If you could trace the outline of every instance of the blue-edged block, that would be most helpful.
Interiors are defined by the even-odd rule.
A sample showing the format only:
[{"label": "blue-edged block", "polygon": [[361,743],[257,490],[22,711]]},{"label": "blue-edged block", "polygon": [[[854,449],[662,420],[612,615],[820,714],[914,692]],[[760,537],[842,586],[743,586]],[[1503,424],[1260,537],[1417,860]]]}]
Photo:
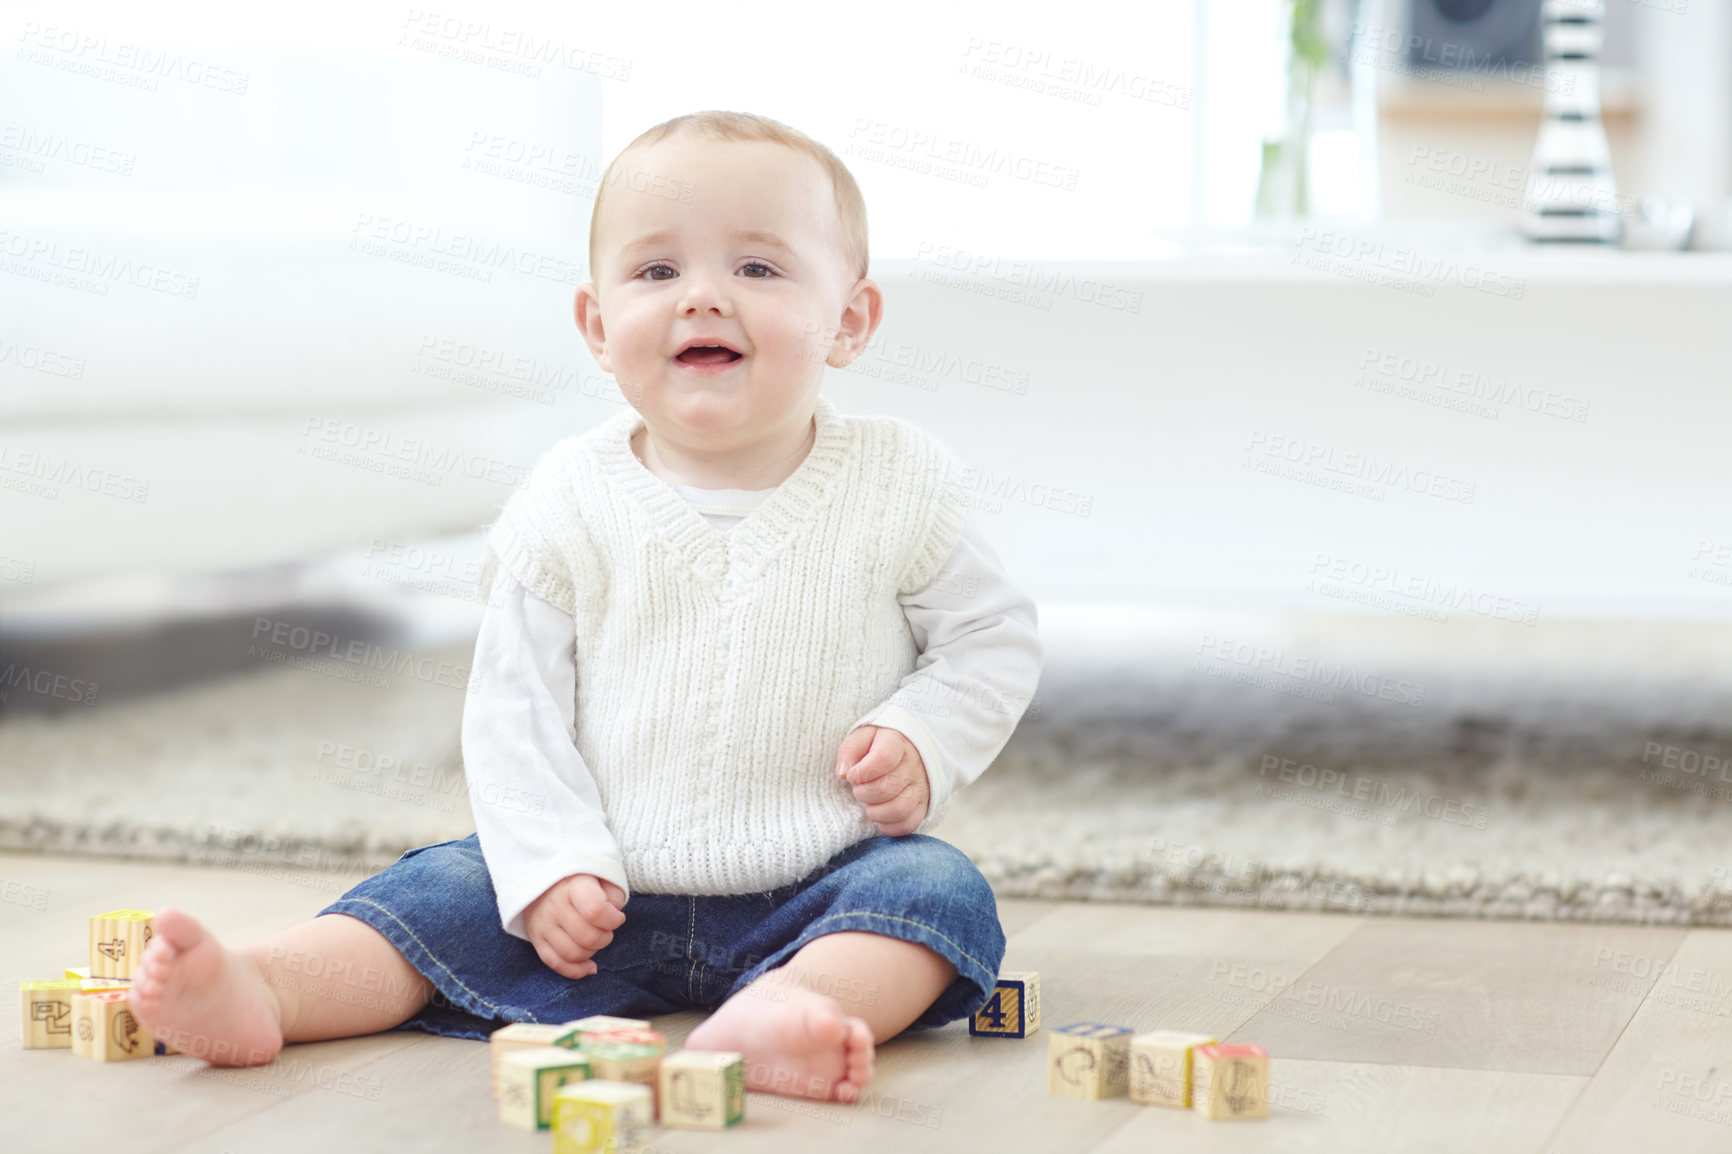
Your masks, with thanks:
[{"label": "blue-edged block", "polygon": [[976,1036],[1024,1038],[1035,1032],[1040,1025],[1039,975],[1037,971],[1007,971],[997,978],[993,992],[983,1007],[970,1018],[969,1033]]}]

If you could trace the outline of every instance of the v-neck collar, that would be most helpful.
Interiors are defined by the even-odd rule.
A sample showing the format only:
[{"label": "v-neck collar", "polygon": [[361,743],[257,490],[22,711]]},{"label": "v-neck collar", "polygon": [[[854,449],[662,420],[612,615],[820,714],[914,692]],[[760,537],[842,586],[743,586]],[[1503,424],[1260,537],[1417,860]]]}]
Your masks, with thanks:
[{"label": "v-neck collar", "polygon": [[595,441],[594,455],[610,479],[645,511],[654,534],[695,572],[715,582],[730,570],[730,558],[751,558],[760,565],[800,528],[811,523],[813,516],[829,499],[853,440],[852,431],[828,397],[818,396],[815,408],[816,429],[812,446],[796,470],[734,526],[726,530],[712,524],[669,483],[649,471],[632,450],[631,439],[645,423],[641,414],[631,408],[611,419]]}]

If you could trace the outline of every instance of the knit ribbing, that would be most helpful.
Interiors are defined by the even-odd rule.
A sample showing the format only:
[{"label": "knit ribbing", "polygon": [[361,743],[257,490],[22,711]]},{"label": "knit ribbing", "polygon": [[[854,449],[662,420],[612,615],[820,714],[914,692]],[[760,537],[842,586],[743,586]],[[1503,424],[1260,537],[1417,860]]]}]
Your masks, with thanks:
[{"label": "knit ribbing", "polygon": [[933,437],[897,417],[844,415],[819,397],[813,446],[791,476],[729,531],[714,526],[636,458],[629,442],[643,418],[629,410],[551,448],[489,529],[488,589],[494,564],[504,564],[529,590],[572,613],[576,627],[576,746],[593,775],[634,892],[716,894],[761,892],[799,879],[877,829],[833,769],[840,741],[858,720],[886,700],[915,666],[919,651],[896,595],[927,583],[954,549],[962,528],[962,503],[950,481],[949,455]]}]

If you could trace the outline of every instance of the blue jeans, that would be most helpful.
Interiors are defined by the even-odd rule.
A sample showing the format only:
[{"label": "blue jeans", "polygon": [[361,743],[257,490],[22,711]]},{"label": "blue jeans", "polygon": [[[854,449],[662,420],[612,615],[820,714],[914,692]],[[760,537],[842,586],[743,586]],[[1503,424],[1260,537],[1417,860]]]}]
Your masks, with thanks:
[{"label": "blue jeans", "polygon": [[[781,965],[810,940],[839,930],[872,932],[926,945],[956,965],[957,977],[908,1029],[928,1029],[974,1014],[991,994],[1006,945],[993,892],[974,864],[950,843],[925,835],[873,836],[845,849],[805,878],[769,892],[719,896],[633,893],[610,943],[594,955],[597,972],[573,981],[548,968],[528,942],[504,932],[477,835],[417,848],[320,911],[357,917],[383,935],[435,989],[429,1004],[397,1028],[480,1040],[507,1022],[564,1022],[598,1013],[644,1018],[691,1009],[713,1009],[765,972]],[[832,991],[843,997],[871,998],[872,991]]]}]

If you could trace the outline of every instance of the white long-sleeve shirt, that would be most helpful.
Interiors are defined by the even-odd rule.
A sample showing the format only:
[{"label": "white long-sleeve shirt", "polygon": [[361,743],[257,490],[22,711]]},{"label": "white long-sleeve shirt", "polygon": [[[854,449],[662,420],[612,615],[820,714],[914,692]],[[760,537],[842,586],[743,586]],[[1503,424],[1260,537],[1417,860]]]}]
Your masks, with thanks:
[{"label": "white long-sleeve shirt", "polygon": [[[576,873],[594,874],[630,891],[619,848],[608,826],[596,783],[575,744],[576,671],[574,618],[529,591],[502,568],[478,635],[474,663],[478,684],[467,699],[460,734],[474,815],[505,931],[526,940],[522,914],[551,884]],[[928,815],[917,832],[928,832],[953,794],[980,776],[1009,739],[1008,718],[1020,717],[1029,705],[1042,659],[1035,604],[1009,578],[969,512],[954,551],[927,586],[898,597],[922,656],[894,694],[853,724],[894,728],[912,742],[927,770],[931,796]],[[674,484],[669,486],[719,528],[730,529],[776,490],[703,489]]]}]

